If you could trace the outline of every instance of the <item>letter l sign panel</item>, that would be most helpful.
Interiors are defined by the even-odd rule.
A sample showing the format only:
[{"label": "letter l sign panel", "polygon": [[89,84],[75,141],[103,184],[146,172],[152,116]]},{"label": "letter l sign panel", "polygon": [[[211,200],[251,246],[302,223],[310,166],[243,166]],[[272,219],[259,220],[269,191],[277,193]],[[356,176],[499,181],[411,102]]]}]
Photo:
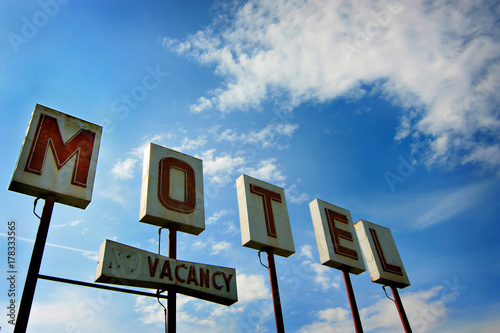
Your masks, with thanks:
[{"label": "letter l sign panel", "polygon": [[94,179],[102,130],[102,127],[37,104],[33,113],[21,151],[9,188],[10,190],[38,197],[44,197],[47,193],[55,194],[57,202],[80,208],[85,209],[91,200]]},{"label": "letter l sign panel", "polygon": [[368,268],[372,282],[393,286],[399,288],[405,288],[411,284],[405,270],[390,229],[381,226],[364,220],[359,220],[355,225],[355,227]]}]

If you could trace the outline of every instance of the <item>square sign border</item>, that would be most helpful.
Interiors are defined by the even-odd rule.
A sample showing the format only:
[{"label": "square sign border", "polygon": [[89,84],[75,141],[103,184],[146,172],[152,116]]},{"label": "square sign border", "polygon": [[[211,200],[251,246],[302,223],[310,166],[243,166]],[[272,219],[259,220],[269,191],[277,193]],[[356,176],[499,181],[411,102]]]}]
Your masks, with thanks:
[{"label": "square sign border", "polygon": [[[275,254],[280,256],[287,257],[295,253],[293,238],[287,207],[284,189],[244,174],[236,180],[242,242],[243,246],[259,250],[266,250],[266,248],[272,248]],[[267,229],[264,217],[256,217],[253,211],[258,208],[254,205],[250,205],[252,201],[251,196],[258,196],[250,192],[250,184],[267,189],[281,195],[282,214],[276,220],[276,214],[274,214],[275,220],[275,225],[277,237],[272,237],[267,235]],[[262,202],[261,198],[258,202]],[[263,205],[261,203],[256,205]],[[264,212],[261,210],[263,216]]]},{"label": "square sign border", "polygon": [[[354,226],[350,211],[324,201],[319,199],[315,199],[309,203],[309,206],[314,229],[321,263],[326,266],[338,269],[342,269],[342,267],[348,267],[349,272],[358,275],[366,271],[363,259],[363,255]],[[331,210],[347,217],[348,225],[341,228],[351,233],[352,237],[352,242],[339,238],[339,244],[349,244],[349,248],[357,252],[358,259],[354,259],[335,252],[327,217],[325,209]]]},{"label": "square sign border", "polygon": [[[84,120],[66,114],[36,103],[27,131],[11,181],[9,190],[36,197],[44,198],[48,194],[54,194],[58,203],[84,209],[88,206],[91,201],[102,132],[102,127]],[[41,169],[41,175],[25,171],[25,167],[30,156],[33,142],[42,115],[55,118],[64,146],[82,129],[95,133],[89,169],[85,186],[70,184],[78,156],[73,155],[58,168],[55,162],[53,150],[47,145]]]},{"label": "square sign border", "polygon": [[[195,235],[199,235],[205,228],[204,198],[203,185],[203,173],[202,160],[176,151],[153,143],[150,143],[145,150],[144,155],[141,198],[139,221],[161,227],[164,227],[170,224],[174,224],[178,227],[178,231],[184,232]],[[159,164],[161,160],[168,157],[172,157],[188,164],[194,169],[195,179],[196,203],[194,211],[189,213],[184,213],[171,210],[167,208],[160,202],[158,194],[159,190],[158,186],[159,178]]]},{"label": "square sign border", "polygon": [[[364,220],[360,220],[355,225],[356,232],[358,236],[372,282],[385,285],[393,286],[399,288],[404,288],[410,286],[410,282],[390,229]],[[386,264],[399,266],[401,269],[401,274],[397,274],[389,272],[383,269],[383,265],[382,260],[388,260]],[[374,229],[377,235],[379,251],[381,249],[385,258],[383,259],[377,254],[377,247],[371,234],[367,234],[369,229]]]}]

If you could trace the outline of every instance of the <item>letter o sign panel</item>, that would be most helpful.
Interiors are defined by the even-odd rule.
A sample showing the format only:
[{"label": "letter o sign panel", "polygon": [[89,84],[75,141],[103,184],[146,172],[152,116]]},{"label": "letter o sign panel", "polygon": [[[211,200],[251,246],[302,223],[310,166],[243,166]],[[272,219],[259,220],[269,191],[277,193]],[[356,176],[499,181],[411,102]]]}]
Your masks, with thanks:
[{"label": "letter o sign panel", "polygon": [[140,221],[162,227],[171,224],[177,225],[179,231],[197,235],[201,233],[205,228],[203,189],[202,160],[198,159],[155,144],[151,143],[146,149],[144,155],[143,175],[140,214]]}]

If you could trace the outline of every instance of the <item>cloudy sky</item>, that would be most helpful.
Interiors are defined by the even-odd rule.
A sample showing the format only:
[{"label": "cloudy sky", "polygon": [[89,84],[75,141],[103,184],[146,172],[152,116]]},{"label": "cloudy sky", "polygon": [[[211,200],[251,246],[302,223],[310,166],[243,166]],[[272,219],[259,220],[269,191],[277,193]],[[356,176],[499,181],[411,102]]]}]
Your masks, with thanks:
[{"label": "cloudy sky", "polygon": [[[256,251],[241,246],[235,179],[244,173],[285,189],[296,254],[276,259],[285,323],[288,332],[354,332],[354,328],[341,272],[320,264],[308,203],[316,197],[351,211],[354,221],[364,219],[391,229],[412,285],[400,292],[414,332],[492,332],[500,329],[498,283],[500,267],[492,255],[499,251],[500,143],[500,5],[495,1],[377,1],[307,0],[218,1],[92,1],[44,0],[0,3],[0,111],[3,118],[0,213],[0,248],[3,252],[2,275],[7,276],[7,222],[16,221],[19,302],[37,228],[37,218],[32,214],[34,198],[7,190],[32,112],[37,103],[104,126],[92,203],[85,210],[59,205],[55,206],[40,274],[92,282],[99,246],[106,238],[155,253],[158,248],[158,228],[138,221],[143,150],[150,141],[203,160],[206,230],[198,236],[178,234],[178,259],[236,268],[239,302],[228,307],[180,295],[178,299],[178,332],[273,332],[275,327],[268,273],[260,264]],[[29,325],[29,332],[163,332],[163,309],[155,299],[79,287],[41,280],[38,284]],[[394,305],[366,273],[351,277],[365,332],[402,332],[402,326]],[[0,279],[0,305],[4,309],[9,301],[7,279]],[[7,333],[14,329],[3,312],[0,325]],[[166,235],[161,242],[162,254],[167,254]]]}]

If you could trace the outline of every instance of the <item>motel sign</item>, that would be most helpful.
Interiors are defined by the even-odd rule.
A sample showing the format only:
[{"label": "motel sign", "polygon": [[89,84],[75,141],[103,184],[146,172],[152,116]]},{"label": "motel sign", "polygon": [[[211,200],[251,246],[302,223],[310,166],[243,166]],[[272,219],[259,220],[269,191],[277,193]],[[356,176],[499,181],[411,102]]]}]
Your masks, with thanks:
[{"label": "motel sign", "polygon": [[101,137],[102,127],[62,113],[44,106],[36,104],[10,185],[9,190],[37,197],[44,197],[49,193],[54,194],[57,202],[83,209],[87,207],[91,200],[99,148]]}]

